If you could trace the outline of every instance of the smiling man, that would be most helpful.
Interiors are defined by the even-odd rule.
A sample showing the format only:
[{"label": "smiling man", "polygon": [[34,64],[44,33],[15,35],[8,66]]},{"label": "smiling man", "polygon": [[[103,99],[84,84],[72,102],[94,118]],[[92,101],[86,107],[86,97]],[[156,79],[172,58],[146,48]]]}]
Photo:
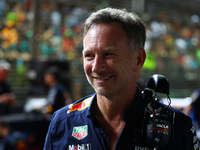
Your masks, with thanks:
[{"label": "smiling man", "polygon": [[138,52],[134,52],[129,49],[128,39],[125,33],[120,24],[116,22],[111,22],[113,23],[105,24],[101,23],[92,25],[89,30],[84,39],[84,48],[83,52],[84,62],[84,68],[87,78],[89,82],[95,90],[98,95],[96,96],[101,96],[112,99],[116,97],[117,98],[127,96],[127,94],[131,94],[133,97],[134,93],[133,90],[136,90],[136,77],[137,73],[142,66],[145,59],[145,54],[144,49],[140,49]]},{"label": "smiling man", "polygon": [[[52,119],[46,138],[44,150],[96,150],[116,150],[129,149],[137,150],[142,149],[149,150],[153,148],[147,144],[144,139],[145,135],[142,134],[143,119],[145,114],[145,110],[149,102],[146,97],[145,94],[140,91],[136,84],[139,72],[142,67],[146,57],[144,46],[146,37],[145,32],[145,27],[143,23],[137,15],[123,10],[111,8],[106,8],[93,13],[89,16],[84,25],[84,39],[83,43],[84,47],[83,51],[84,69],[88,81],[95,90],[95,94],[90,95],[79,100],[73,104],[67,106],[55,112]],[[197,142],[195,132],[192,127],[191,119],[179,111],[177,110],[173,110],[177,117],[175,120],[176,124],[174,129],[177,130],[173,134],[175,138],[173,138],[165,145],[161,147],[155,147],[164,150],[189,150],[196,149]],[[163,129],[163,133],[168,133],[168,129]]]}]

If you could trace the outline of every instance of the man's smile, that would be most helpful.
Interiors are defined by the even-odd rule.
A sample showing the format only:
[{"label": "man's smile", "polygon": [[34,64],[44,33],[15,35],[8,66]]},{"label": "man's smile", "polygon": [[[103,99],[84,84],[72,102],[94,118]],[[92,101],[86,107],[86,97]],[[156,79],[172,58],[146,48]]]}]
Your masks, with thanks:
[{"label": "man's smile", "polygon": [[102,83],[111,78],[113,76],[106,76],[104,77],[93,77],[96,81],[98,83]]}]

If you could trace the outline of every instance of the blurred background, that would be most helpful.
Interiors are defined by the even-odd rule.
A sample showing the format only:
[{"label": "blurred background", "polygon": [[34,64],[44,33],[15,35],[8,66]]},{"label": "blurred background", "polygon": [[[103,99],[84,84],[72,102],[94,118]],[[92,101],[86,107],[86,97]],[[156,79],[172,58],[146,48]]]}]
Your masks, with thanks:
[{"label": "blurred background", "polygon": [[[15,123],[12,127],[16,126],[17,122],[21,116],[15,114],[24,113],[24,108],[28,100],[36,98],[37,100],[45,98],[48,90],[44,82],[44,70],[50,66],[57,66],[63,70],[63,77],[67,87],[71,95],[71,101],[75,101],[82,97],[94,92],[86,80],[83,69],[82,58],[82,51],[83,47],[82,42],[83,38],[82,36],[83,32],[82,25],[87,17],[91,12],[101,8],[109,7],[125,8],[130,11],[136,12],[142,19],[146,25],[147,31],[147,40],[145,45],[145,49],[147,54],[147,58],[141,73],[139,81],[141,85],[145,85],[150,76],[154,74],[162,74],[169,80],[170,86],[170,97],[176,99],[183,99],[190,96],[193,91],[200,87],[200,10],[200,0],[169,0],[165,1],[155,0],[97,0],[6,0],[0,0],[0,60],[6,60],[10,65],[9,73],[7,80],[9,81],[12,91],[16,97],[15,104],[13,105],[10,113],[16,115],[6,120]],[[26,128],[28,124],[24,125],[20,124],[20,127]],[[21,128],[16,129],[21,131]]]}]

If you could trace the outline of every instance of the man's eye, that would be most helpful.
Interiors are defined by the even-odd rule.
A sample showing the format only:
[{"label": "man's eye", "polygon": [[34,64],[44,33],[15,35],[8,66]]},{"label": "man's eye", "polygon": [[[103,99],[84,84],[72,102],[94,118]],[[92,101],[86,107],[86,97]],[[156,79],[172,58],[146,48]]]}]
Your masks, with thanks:
[{"label": "man's eye", "polygon": [[105,53],[105,56],[113,56],[115,54],[113,53]]},{"label": "man's eye", "polygon": [[95,57],[91,54],[87,54],[86,53],[85,58],[90,58]]}]

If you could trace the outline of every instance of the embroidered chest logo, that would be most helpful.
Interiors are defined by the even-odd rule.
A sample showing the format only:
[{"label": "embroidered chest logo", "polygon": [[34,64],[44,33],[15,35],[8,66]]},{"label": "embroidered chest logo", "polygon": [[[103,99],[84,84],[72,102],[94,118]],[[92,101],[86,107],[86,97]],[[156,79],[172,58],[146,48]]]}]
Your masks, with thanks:
[{"label": "embroidered chest logo", "polygon": [[92,100],[93,96],[91,97],[90,97],[79,103],[75,104],[73,104],[69,105],[69,109],[70,108],[67,112],[68,113],[70,113],[74,111],[81,111],[87,108],[87,106],[88,108]]},{"label": "embroidered chest logo", "polygon": [[85,126],[81,126],[75,127],[73,129],[72,136],[79,140],[83,139],[84,138],[88,135],[88,127],[86,124]]}]

